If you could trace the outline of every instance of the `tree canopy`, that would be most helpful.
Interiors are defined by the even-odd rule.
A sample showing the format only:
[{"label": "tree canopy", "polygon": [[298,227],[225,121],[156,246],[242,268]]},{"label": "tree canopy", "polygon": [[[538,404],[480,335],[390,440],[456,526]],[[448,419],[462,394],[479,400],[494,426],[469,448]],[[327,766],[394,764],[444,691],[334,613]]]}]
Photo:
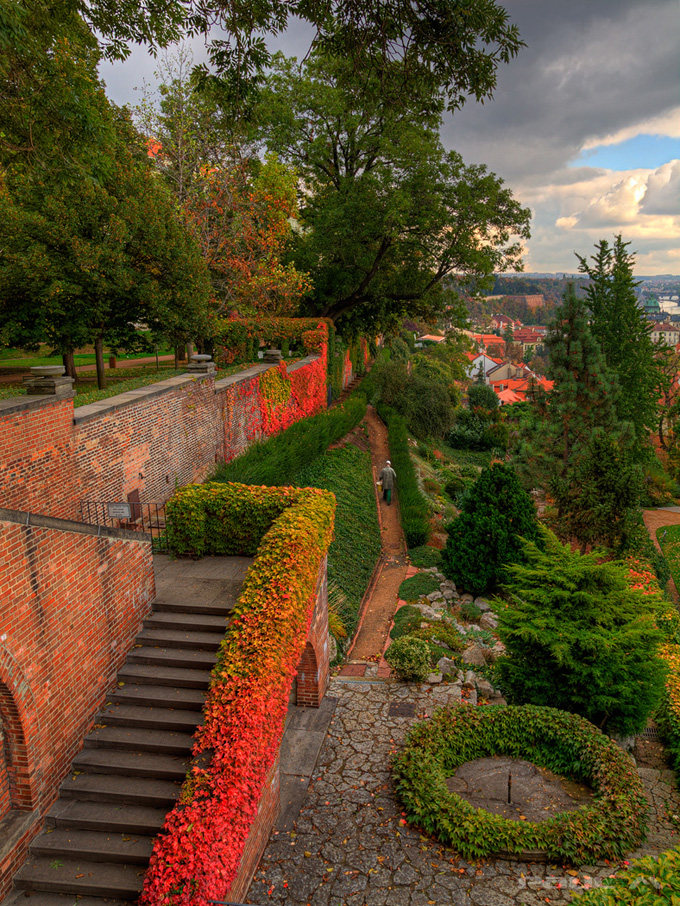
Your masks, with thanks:
[{"label": "tree canopy", "polygon": [[359,319],[363,328],[387,329],[407,313],[413,318],[441,311],[451,295],[449,278],[490,275],[494,270],[520,267],[521,239],[528,237],[530,212],[520,206],[500,179],[481,165],[466,166],[458,153],[445,151],[439,138],[440,104],[425,113],[418,98],[395,105],[382,91],[378,78],[374,75],[371,91],[357,90],[351,62],[317,53],[301,64],[278,55],[259,108],[264,142],[301,173],[301,227],[292,252],[297,266],[311,275],[315,287],[307,305],[309,312],[343,320],[344,327]]}]

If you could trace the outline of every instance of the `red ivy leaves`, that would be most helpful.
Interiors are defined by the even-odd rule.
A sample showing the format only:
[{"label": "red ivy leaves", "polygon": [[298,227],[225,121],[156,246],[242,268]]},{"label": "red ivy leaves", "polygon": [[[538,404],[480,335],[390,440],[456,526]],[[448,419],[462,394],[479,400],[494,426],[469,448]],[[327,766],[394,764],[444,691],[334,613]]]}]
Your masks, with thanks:
[{"label": "red ivy leaves", "polygon": [[[185,782],[179,804],[167,817],[163,834],[156,839],[140,902],[145,906],[207,906],[210,899],[224,899],[236,875],[249,830],[256,815],[263,785],[278,753],[291,685],[305,642],[315,603],[318,573],[331,540],[335,505],[334,495],[315,489],[267,489],[225,484],[225,498],[238,497],[240,506],[248,498],[253,508],[263,507],[268,496],[280,497],[285,508],[263,538],[218,655],[205,708],[205,723],[197,733],[193,754],[196,761]],[[192,487],[179,492],[193,497],[220,493],[214,486]]]}]

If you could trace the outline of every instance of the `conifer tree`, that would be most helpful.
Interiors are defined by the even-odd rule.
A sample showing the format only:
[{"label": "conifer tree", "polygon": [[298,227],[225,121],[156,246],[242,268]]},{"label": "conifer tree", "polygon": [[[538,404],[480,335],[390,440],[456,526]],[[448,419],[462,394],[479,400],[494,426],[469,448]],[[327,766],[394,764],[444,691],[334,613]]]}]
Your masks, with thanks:
[{"label": "conifer tree", "polygon": [[613,546],[622,542],[635,519],[640,490],[641,475],[634,461],[635,436],[630,423],[620,422],[617,413],[618,387],[615,379],[608,370],[598,344],[589,328],[585,303],[577,298],[571,285],[546,341],[554,387],[546,401],[544,429],[535,441],[537,447],[533,456],[557,505],[560,532],[566,537],[579,539],[583,548],[601,541]]},{"label": "conifer tree", "polygon": [[599,242],[590,263],[585,257],[579,255],[579,269],[591,279],[586,291],[586,300],[590,315],[591,330],[601,349],[607,366],[618,379],[619,391],[616,403],[616,412],[620,420],[632,423],[636,438],[636,456],[640,458],[649,447],[648,438],[656,424],[658,400],[655,348],[651,338],[651,326],[642,309],[638,306],[635,291],[637,284],[633,276],[634,255],[627,251],[629,244],[618,234],[612,247],[605,239]]}]

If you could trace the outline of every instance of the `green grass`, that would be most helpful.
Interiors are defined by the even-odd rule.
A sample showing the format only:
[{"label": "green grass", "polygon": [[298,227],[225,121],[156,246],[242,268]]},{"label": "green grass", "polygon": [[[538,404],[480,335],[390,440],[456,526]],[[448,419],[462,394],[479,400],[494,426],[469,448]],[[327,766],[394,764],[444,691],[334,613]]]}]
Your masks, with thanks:
[{"label": "green grass", "polygon": [[473,466],[481,469],[489,466],[494,455],[492,451],[478,451],[455,449],[443,443],[439,443],[438,448],[444,455],[454,463],[460,466]]},{"label": "green grass", "polygon": [[400,598],[405,601],[416,600],[438,590],[440,586],[438,581],[432,574],[426,573],[419,573],[403,581],[400,586],[398,593]]},{"label": "green grass", "polygon": [[[42,365],[59,365],[64,363],[61,354],[52,354],[48,347],[43,346],[37,351],[32,353],[22,349],[8,348],[0,349],[0,367],[10,367],[25,368]],[[75,365],[93,364],[95,360],[95,352],[80,352],[74,354]],[[154,351],[149,352],[143,352],[121,353],[115,356],[119,360],[124,360],[149,357],[155,355]],[[173,348],[163,347],[158,350],[158,355],[168,355],[173,353]],[[107,351],[104,355],[106,364],[111,353]]]},{"label": "green grass", "polygon": [[661,547],[664,556],[672,577],[677,587],[680,588],[680,525],[670,525],[657,529],[657,539]]},{"label": "green grass", "polygon": [[349,445],[328,451],[317,459],[298,476],[297,484],[331,490],[336,496],[335,537],[330,547],[328,557],[328,580],[340,589],[346,601],[341,615],[350,640],[355,632],[360,604],[379,556],[381,546],[370,454]]}]

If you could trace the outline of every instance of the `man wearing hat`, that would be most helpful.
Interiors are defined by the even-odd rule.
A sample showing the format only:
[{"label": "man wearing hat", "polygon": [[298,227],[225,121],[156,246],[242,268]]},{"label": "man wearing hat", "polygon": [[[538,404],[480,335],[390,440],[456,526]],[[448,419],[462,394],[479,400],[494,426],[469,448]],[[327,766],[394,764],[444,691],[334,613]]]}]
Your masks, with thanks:
[{"label": "man wearing hat", "polygon": [[383,490],[383,496],[388,506],[391,504],[392,491],[396,477],[396,472],[391,468],[391,463],[388,459],[385,465],[381,471],[379,477]]}]

